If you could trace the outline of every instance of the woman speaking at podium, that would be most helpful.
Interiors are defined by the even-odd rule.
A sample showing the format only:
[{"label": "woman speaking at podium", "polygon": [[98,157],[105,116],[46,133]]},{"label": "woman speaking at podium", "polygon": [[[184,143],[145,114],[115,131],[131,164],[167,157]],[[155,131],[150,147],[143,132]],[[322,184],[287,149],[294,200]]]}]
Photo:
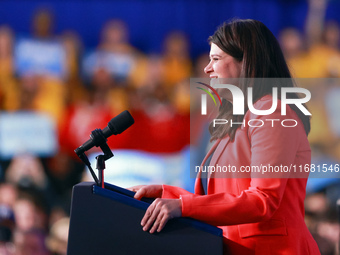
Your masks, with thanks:
[{"label": "woman speaking at podium", "polygon": [[[248,178],[240,178],[236,175],[232,178],[214,178],[213,174],[209,175],[206,192],[199,172],[195,185],[195,195],[181,188],[165,185],[136,186],[129,189],[136,191],[135,198],[150,197],[157,198],[148,208],[141,222],[144,231],[156,232],[161,231],[169,219],[177,217],[190,217],[219,227],[223,230],[224,242],[224,253],[229,254],[302,254],[320,254],[317,245],[306,226],[304,220],[304,202],[308,172],[297,178],[282,171],[271,175],[268,179],[257,175],[249,174]],[[247,123],[251,118],[260,121],[273,120],[260,127],[255,127],[248,125],[220,125],[215,128],[210,127],[211,137],[215,142],[203,161],[202,166],[234,166],[239,169],[251,166],[294,167],[309,165],[311,160],[311,152],[307,138],[310,128],[309,116],[305,115],[293,104],[286,106],[286,115],[281,115],[281,102],[278,98],[276,110],[268,115],[255,115],[245,107],[245,115],[232,115],[233,99],[229,90],[219,88],[218,93],[224,99],[219,111],[217,119],[231,119],[235,122]],[[265,25],[255,20],[234,20],[220,26],[210,38],[210,61],[204,70],[213,80],[241,78],[248,78],[254,82],[239,82],[238,86],[246,97],[248,87],[252,87],[254,108],[258,110],[267,110],[271,108],[274,98],[271,90],[276,86],[280,97],[281,87],[293,87],[290,73],[277,40]],[[286,127],[279,123],[286,118],[296,120],[295,127]],[[283,78],[270,83],[260,78]],[[299,98],[293,92],[290,98]],[[281,83],[280,80],[289,80]]]}]

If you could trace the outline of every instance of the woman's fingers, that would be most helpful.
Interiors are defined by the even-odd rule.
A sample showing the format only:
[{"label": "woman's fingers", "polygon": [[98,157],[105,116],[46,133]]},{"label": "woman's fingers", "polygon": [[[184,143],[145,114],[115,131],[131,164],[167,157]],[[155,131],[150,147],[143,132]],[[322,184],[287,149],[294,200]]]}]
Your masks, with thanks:
[{"label": "woman's fingers", "polygon": [[134,196],[135,199],[139,200],[143,197],[146,196],[147,192],[147,185],[136,185],[138,186],[134,186],[129,188],[126,188],[131,191],[136,192]]},{"label": "woman's fingers", "polygon": [[147,192],[145,188],[143,187],[138,190],[136,192],[134,196],[135,199],[139,200],[146,195],[146,191]]},{"label": "woman's fingers", "polygon": [[135,186],[128,189],[137,193],[134,196],[135,199],[139,200],[143,197],[147,197],[152,198],[161,197],[162,195],[162,185],[138,185],[140,186]]},{"label": "woman's fingers", "polygon": [[135,186],[127,188],[127,189],[131,191],[136,192],[142,188],[143,187],[147,185],[138,185],[136,186]]},{"label": "woman's fingers", "polygon": [[160,232],[164,227],[168,221],[170,219],[181,216],[181,203],[179,199],[156,199],[149,207],[146,212],[141,222],[144,231],[148,231],[150,228],[150,233],[154,233],[155,231]]},{"label": "woman's fingers", "polygon": [[156,199],[149,207],[146,212],[141,222],[144,231],[148,231],[150,228],[154,223],[159,214],[161,208],[159,205],[159,200],[161,199]]},{"label": "woman's fingers", "polygon": [[163,229],[170,218],[164,215],[163,215],[159,225],[157,229],[157,232],[159,232]]},{"label": "woman's fingers", "polygon": [[152,234],[153,233],[158,230],[158,229],[160,225],[163,220],[164,216],[164,213],[160,212],[157,217],[155,221],[152,226],[152,227],[149,232]]}]

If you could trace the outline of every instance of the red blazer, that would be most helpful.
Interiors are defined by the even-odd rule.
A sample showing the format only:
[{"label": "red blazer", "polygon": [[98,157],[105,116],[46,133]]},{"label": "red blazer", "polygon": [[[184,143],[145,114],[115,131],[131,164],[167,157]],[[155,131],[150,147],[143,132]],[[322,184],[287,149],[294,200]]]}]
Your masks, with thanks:
[{"label": "red blazer", "polygon": [[[205,196],[199,172],[195,185],[195,195],[178,187],[163,185],[163,198],[181,198],[182,204],[182,216],[194,218],[219,227],[223,230],[224,242],[224,250],[226,254],[302,254],[320,254],[318,247],[306,226],[304,220],[304,204],[306,184],[309,172],[295,176],[289,173],[279,172],[262,179],[263,174],[245,173],[234,173],[222,174],[212,173],[208,181],[207,194]],[[311,151],[302,122],[291,108],[287,106],[287,116],[281,116],[281,103],[278,99],[278,106],[275,112],[268,116],[260,116],[247,112],[244,119],[246,124],[236,131],[235,139],[232,143],[228,137],[218,140],[203,161],[202,166],[212,152],[213,154],[210,166],[235,166],[238,171],[243,166],[285,166],[293,168],[310,164],[311,158]],[[271,108],[272,103],[272,96],[265,96],[254,104],[255,109],[263,110]],[[280,122],[285,119],[294,119],[299,123],[294,127],[283,127]],[[248,127],[248,121],[254,119],[258,120],[249,122],[253,126],[261,124],[260,119],[265,123],[262,127]],[[295,123],[286,121],[283,125],[292,125]],[[266,121],[266,119],[277,119],[281,121]]]}]

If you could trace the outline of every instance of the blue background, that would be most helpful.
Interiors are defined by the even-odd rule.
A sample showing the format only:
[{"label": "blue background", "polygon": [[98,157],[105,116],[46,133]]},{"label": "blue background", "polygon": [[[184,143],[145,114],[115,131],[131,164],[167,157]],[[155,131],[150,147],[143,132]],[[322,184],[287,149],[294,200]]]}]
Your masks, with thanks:
[{"label": "blue background", "polygon": [[[258,19],[266,24],[277,37],[279,30],[290,25],[303,31],[308,5],[307,1],[294,1],[234,0],[227,1],[217,0],[210,1],[178,0],[165,0],[161,1],[153,0],[97,1],[16,1],[0,1],[0,24],[8,24],[19,34],[30,34],[31,19],[35,11],[39,8],[44,7],[52,11],[55,17],[55,33],[57,34],[65,30],[74,30],[79,33],[87,48],[95,47],[98,43],[101,29],[105,22],[113,18],[121,19],[126,22],[130,31],[130,40],[133,45],[147,53],[159,52],[165,35],[171,30],[181,30],[187,33],[191,44],[191,53],[193,57],[208,50],[207,37],[211,35],[218,25],[224,21],[234,17]],[[328,4],[326,19],[333,19],[340,22],[340,14],[336,11],[340,9],[340,1],[334,0]]]}]

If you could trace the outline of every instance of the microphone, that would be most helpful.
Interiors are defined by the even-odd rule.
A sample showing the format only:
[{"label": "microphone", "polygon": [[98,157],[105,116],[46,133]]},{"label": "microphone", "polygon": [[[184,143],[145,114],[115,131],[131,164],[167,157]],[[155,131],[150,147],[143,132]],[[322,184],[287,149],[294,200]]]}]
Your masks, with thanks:
[{"label": "microphone", "polygon": [[90,149],[95,146],[97,147],[102,145],[104,141],[105,144],[107,139],[107,138],[111,136],[112,135],[116,135],[121,133],[131,126],[133,123],[134,125],[134,120],[130,113],[126,110],[121,113],[112,119],[110,121],[107,126],[102,130],[98,129],[93,131],[90,136],[90,139],[76,149],[75,150],[76,154],[79,156]]}]

